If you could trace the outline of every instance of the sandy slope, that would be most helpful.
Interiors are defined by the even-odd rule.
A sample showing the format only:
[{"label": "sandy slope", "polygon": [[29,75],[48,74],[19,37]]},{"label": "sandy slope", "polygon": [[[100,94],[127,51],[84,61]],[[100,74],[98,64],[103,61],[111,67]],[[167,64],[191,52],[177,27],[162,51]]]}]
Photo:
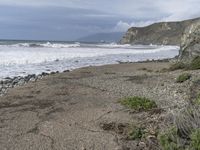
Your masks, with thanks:
[{"label": "sandy slope", "polygon": [[[151,130],[157,130],[153,128],[161,128],[170,122],[168,116],[173,111],[184,106],[188,98],[188,91],[191,81],[187,81],[182,84],[175,83],[175,79],[182,71],[159,73],[158,70],[168,67],[169,63],[136,63],[132,64],[128,64],[110,65],[98,67],[90,67],[75,70],[71,72],[52,75],[48,76],[41,80],[34,83],[28,83],[27,85],[10,90],[6,96],[0,98],[0,150],[8,149],[9,150],[48,150],[52,149],[59,150],[97,150],[144,149],[155,149],[156,141],[150,138],[146,141],[140,142],[136,141],[126,140],[125,131],[128,125],[141,123]],[[128,96],[137,96],[144,96],[156,101],[161,110],[150,112],[135,113],[125,108],[118,103],[119,99]],[[199,72],[192,72],[194,79]],[[148,68],[148,70],[142,69],[143,68]]]}]

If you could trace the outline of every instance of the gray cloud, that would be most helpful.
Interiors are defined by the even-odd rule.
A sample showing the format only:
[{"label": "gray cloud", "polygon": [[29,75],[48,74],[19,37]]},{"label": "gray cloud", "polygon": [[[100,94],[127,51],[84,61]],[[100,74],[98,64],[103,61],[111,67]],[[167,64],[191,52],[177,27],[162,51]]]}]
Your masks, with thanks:
[{"label": "gray cloud", "polygon": [[123,15],[136,18],[145,18],[160,17],[164,15],[174,16],[178,17],[174,19],[178,19],[187,18],[191,16],[195,16],[195,14],[199,14],[200,10],[198,7],[200,5],[200,1],[198,0],[166,0],[168,1],[162,0],[139,0],[141,1],[135,0],[100,0],[55,0],[39,0],[41,1],[35,0],[0,0],[0,4],[12,5],[33,6],[38,7],[57,6],[77,8],[81,8],[98,10],[100,11]]},{"label": "gray cloud", "polygon": [[200,0],[166,0],[168,1],[160,0],[120,0],[56,0],[0,0],[0,38],[16,38],[43,39],[66,40],[72,40],[77,38],[83,36],[99,32],[116,32],[120,31],[125,32],[130,26],[144,26],[159,21],[171,21],[187,19],[197,17],[200,15],[200,10],[198,7],[200,4]]}]

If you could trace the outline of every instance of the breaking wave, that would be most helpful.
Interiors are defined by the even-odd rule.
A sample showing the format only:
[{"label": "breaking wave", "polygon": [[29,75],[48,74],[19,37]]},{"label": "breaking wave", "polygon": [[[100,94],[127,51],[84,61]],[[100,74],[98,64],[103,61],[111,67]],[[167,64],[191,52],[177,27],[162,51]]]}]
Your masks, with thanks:
[{"label": "breaking wave", "polygon": [[176,46],[168,46],[146,45],[121,45],[114,43],[109,44],[103,43],[96,44],[78,43],[51,43],[49,42],[45,43],[23,42],[18,43],[0,43],[0,79],[6,77],[21,76],[31,74],[38,74],[42,72],[60,71],[94,65],[114,64],[120,62],[134,62],[155,59],[162,59],[175,57],[178,53],[180,48]]},{"label": "breaking wave", "polygon": [[8,45],[3,45],[5,48],[5,46],[14,47],[25,47],[36,48],[40,47],[39,48],[45,47],[43,48],[67,48],[80,47],[80,43],[76,42],[78,43],[69,44],[55,43],[48,42],[46,43],[20,43]]}]

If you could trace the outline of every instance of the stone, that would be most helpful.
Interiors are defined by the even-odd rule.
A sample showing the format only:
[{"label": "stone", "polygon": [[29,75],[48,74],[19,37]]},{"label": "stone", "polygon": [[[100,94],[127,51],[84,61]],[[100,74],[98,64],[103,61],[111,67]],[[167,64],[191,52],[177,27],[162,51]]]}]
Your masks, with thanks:
[{"label": "stone", "polygon": [[11,78],[9,77],[3,79],[5,80],[0,81],[0,96],[2,96],[6,93],[8,89],[13,88],[17,86],[21,86],[29,82],[33,82],[37,81],[38,77],[40,78],[38,79],[42,78],[42,75],[35,76],[37,75],[33,74],[32,75],[28,75],[24,77],[19,77],[21,76]]}]

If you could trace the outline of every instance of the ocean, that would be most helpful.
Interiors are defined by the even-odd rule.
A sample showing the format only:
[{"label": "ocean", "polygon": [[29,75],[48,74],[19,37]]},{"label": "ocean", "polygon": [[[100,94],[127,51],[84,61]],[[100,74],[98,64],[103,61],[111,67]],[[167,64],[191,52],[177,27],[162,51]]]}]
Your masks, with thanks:
[{"label": "ocean", "polygon": [[119,62],[134,62],[147,60],[158,59],[172,58],[178,55],[179,47],[177,46],[169,46],[147,45],[131,45],[127,44],[125,45],[121,45],[114,43],[90,43],[68,42],[60,42],[38,41],[12,41],[2,40],[0,43],[0,80],[8,77],[25,76],[29,74],[39,74],[43,72],[47,72],[48,73],[58,71],[71,70],[82,67],[91,66],[96,66],[108,64],[116,64]]}]

